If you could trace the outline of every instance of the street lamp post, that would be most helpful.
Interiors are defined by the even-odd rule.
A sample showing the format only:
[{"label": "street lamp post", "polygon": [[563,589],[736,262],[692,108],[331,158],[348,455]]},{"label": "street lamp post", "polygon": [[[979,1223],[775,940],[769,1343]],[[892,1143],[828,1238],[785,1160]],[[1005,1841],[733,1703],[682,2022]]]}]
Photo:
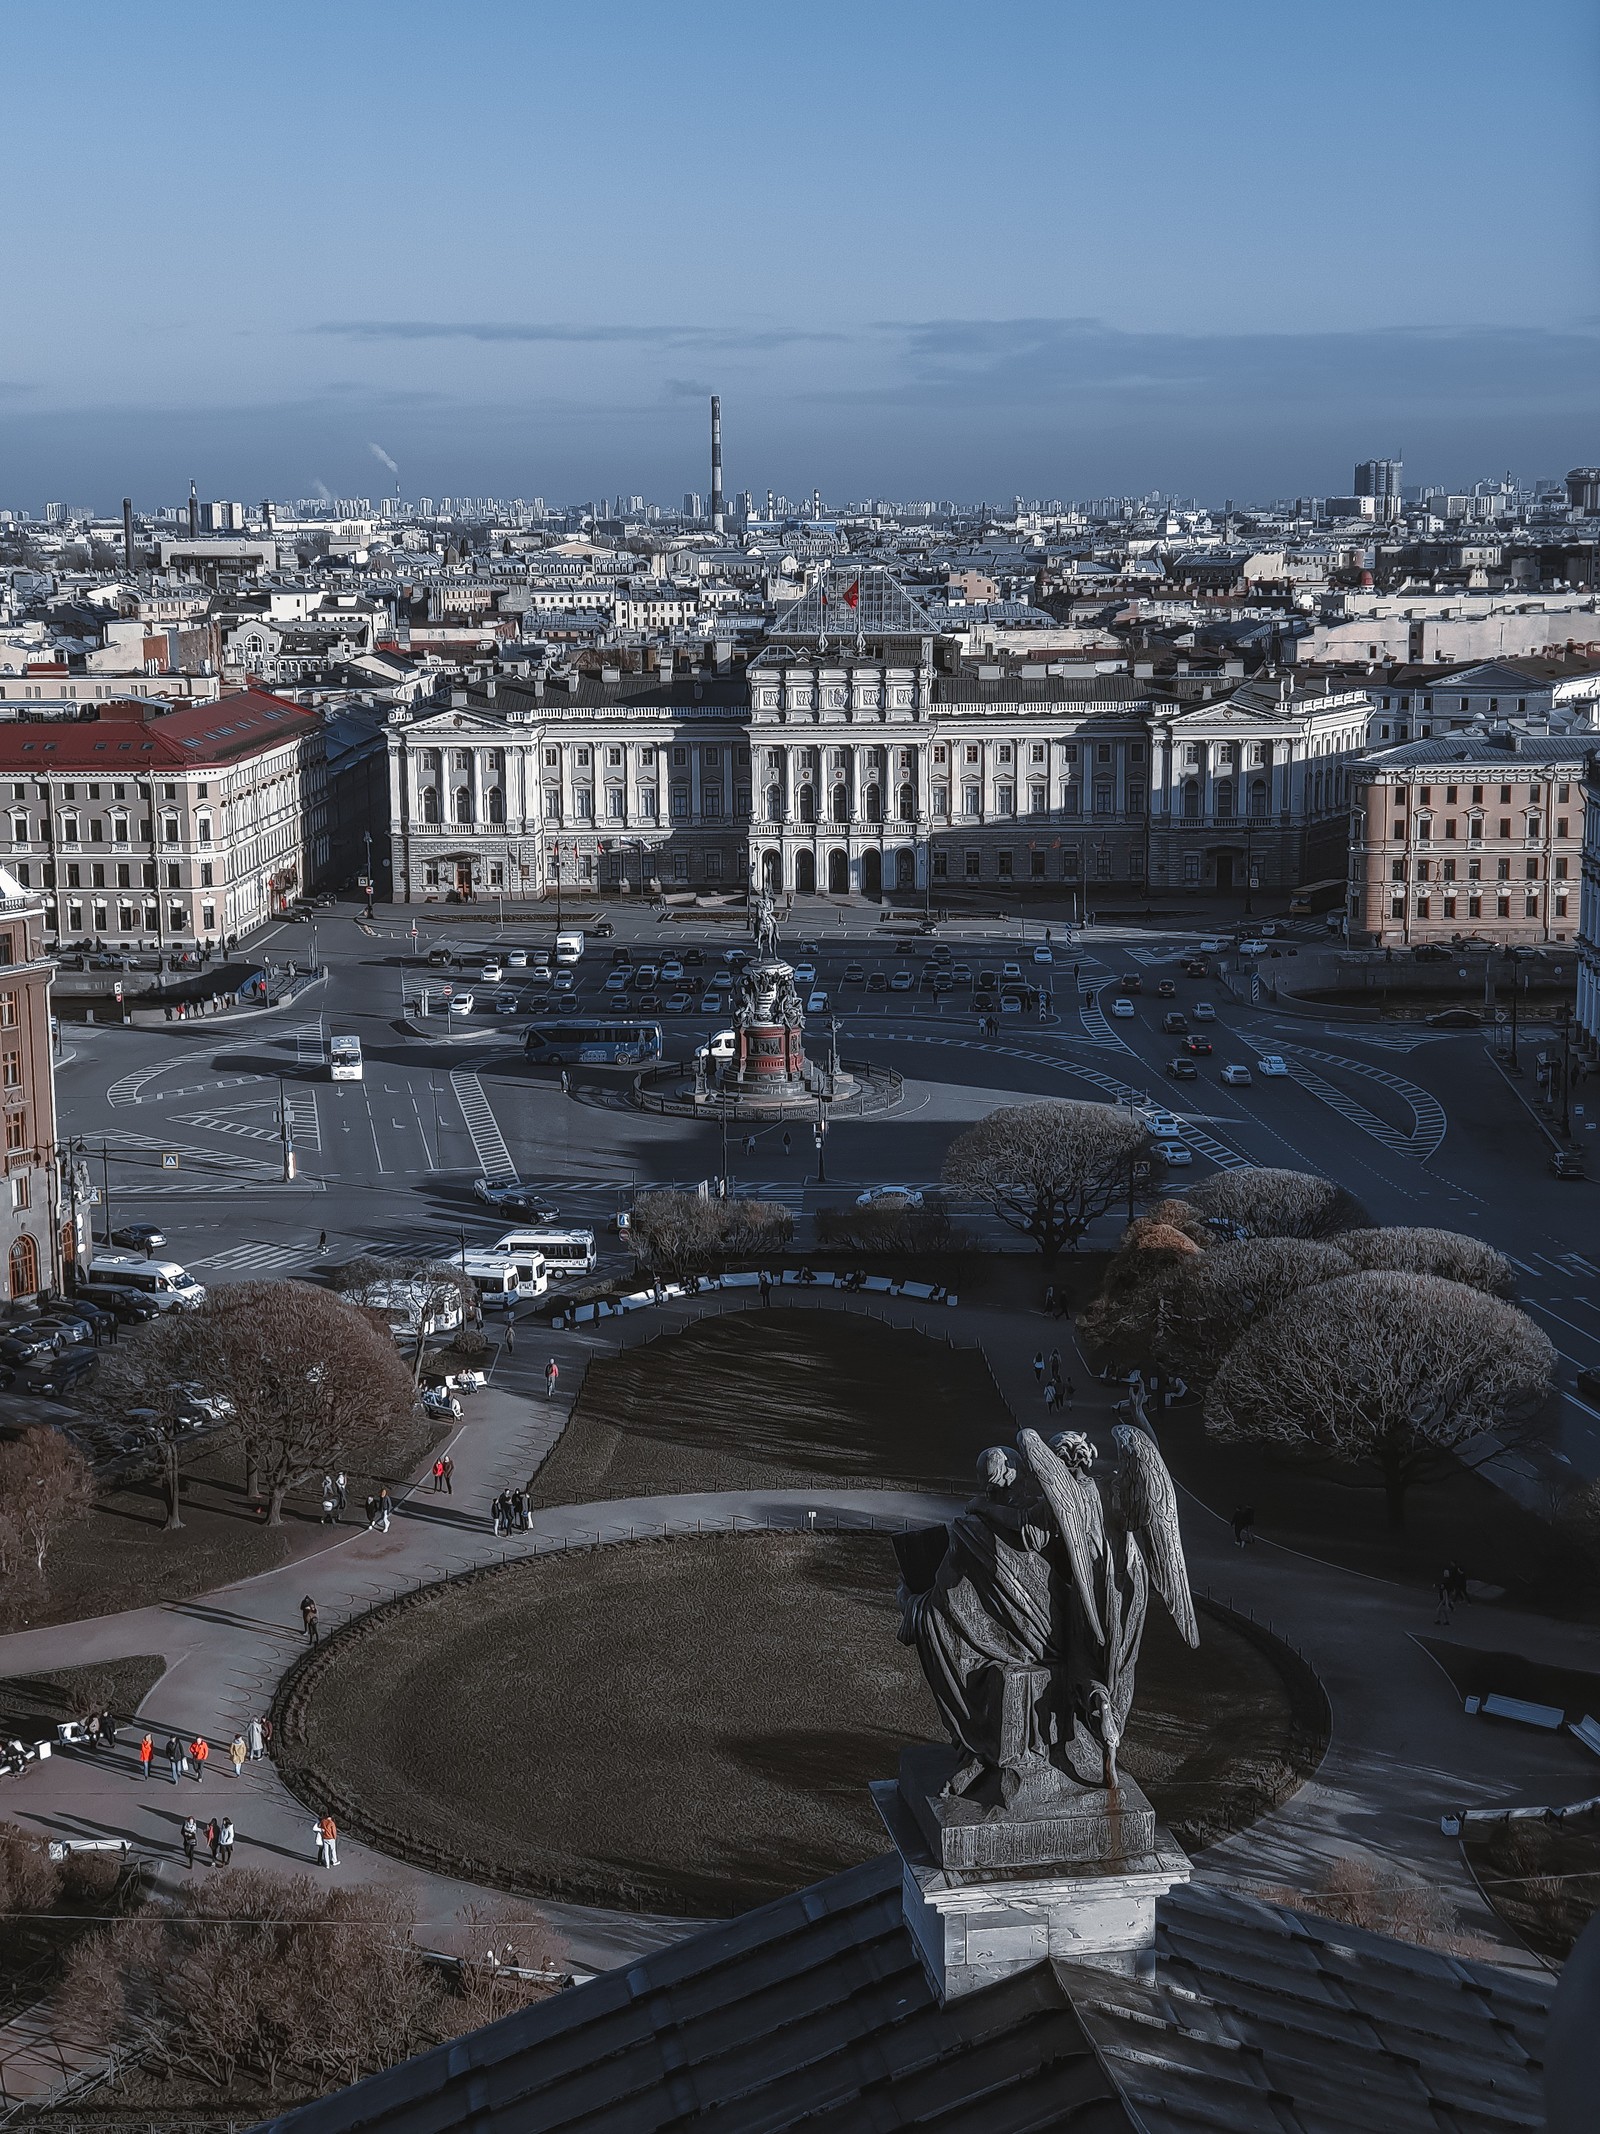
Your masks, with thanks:
[{"label": "street lamp post", "polygon": [[817,1180],[819,1184],[826,1183],[825,1158],[825,1139],[827,1128],[822,1097],[818,1095],[817,1100],[817,1117],[814,1127],[814,1135],[817,1154]]},{"label": "street lamp post", "polygon": [[365,850],[366,917],[370,920],[373,916],[374,883],[371,858],[372,842],[371,833],[362,833]]}]

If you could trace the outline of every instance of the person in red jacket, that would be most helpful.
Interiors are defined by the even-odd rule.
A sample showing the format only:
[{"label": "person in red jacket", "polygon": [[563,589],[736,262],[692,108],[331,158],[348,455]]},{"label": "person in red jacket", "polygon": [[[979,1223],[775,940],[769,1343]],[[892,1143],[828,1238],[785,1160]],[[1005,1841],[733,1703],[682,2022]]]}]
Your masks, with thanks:
[{"label": "person in red jacket", "polygon": [[194,1772],[195,1781],[199,1783],[203,1778],[204,1768],[209,1755],[209,1745],[204,1736],[198,1736],[190,1743],[189,1754]]},{"label": "person in red jacket", "polygon": [[139,1749],[139,1756],[143,1777],[148,1781],[154,1751],[152,1738],[148,1732],[143,1735]]}]

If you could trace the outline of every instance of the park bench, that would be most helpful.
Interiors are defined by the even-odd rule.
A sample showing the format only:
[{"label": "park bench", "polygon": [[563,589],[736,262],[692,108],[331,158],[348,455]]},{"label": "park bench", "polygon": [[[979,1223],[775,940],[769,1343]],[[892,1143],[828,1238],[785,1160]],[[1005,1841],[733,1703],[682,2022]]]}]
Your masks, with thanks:
[{"label": "park bench", "polygon": [[1562,1726],[1564,1714],[1561,1708],[1493,1693],[1483,1698],[1467,1697],[1464,1708],[1469,1715],[1478,1714],[1553,1731]]},{"label": "park bench", "polygon": [[1586,1714],[1579,1722],[1569,1724],[1568,1731],[1581,1743],[1595,1754],[1600,1755],[1600,1721]]}]

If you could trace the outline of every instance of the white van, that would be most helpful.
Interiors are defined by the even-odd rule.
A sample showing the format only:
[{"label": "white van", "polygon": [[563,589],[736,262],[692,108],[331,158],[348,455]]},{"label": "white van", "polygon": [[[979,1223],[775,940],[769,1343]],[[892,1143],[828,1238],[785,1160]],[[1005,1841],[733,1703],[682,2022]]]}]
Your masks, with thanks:
[{"label": "white van", "polygon": [[454,1283],[402,1279],[375,1284],[363,1297],[364,1304],[384,1315],[396,1340],[415,1342],[419,1334],[424,1338],[455,1331],[463,1324],[464,1310],[461,1292]]},{"label": "white van", "polygon": [[737,1051],[737,1034],[733,1029],[716,1032],[704,1043],[696,1047],[695,1056],[697,1060],[703,1059],[717,1065],[726,1064],[735,1058]]},{"label": "white van", "polygon": [[179,1263],[149,1259],[130,1253],[98,1253],[91,1267],[78,1278],[91,1295],[94,1285],[114,1285],[139,1291],[160,1311],[195,1308],[204,1302],[207,1292]]},{"label": "white van", "polygon": [[563,965],[574,965],[583,958],[586,937],[582,931],[560,931],[555,938],[555,955],[557,963]]},{"label": "white van", "polygon": [[592,1272],[598,1266],[594,1231],[586,1228],[541,1228],[508,1232],[490,1248],[491,1253],[520,1259],[525,1255],[539,1255],[548,1274],[566,1275]]},{"label": "white van", "polygon": [[549,1285],[543,1261],[537,1253],[520,1257],[495,1252],[469,1249],[465,1256],[464,1270],[476,1287],[484,1309],[513,1310],[521,1297],[541,1295]]}]

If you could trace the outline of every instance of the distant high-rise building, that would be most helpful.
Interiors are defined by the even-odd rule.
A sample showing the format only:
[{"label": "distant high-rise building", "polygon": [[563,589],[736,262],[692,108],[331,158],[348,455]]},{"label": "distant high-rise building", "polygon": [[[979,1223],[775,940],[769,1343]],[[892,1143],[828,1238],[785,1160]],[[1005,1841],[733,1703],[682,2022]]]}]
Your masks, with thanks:
[{"label": "distant high-rise building", "polygon": [[419,497],[417,507],[418,513],[421,517],[430,518],[434,516],[434,500],[426,497]]},{"label": "distant high-rise building", "polygon": [[1569,471],[1566,477],[1566,491],[1570,507],[1586,516],[1600,515],[1600,467],[1580,467]]},{"label": "distant high-rise building", "polygon": [[683,499],[683,514],[686,518],[699,519],[702,514],[702,502],[700,494],[695,492],[685,492]]},{"label": "distant high-rise building", "polygon": [[60,524],[65,522],[67,517],[66,507],[62,502],[47,502],[45,509],[45,523],[50,524]]},{"label": "distant high-rise building", "polygon": [[1403,463],[1399,458],[1371,460],[1357,464],[1354,471],[1353,490],[1354,495],[1398,499],[1400,494]]}]

